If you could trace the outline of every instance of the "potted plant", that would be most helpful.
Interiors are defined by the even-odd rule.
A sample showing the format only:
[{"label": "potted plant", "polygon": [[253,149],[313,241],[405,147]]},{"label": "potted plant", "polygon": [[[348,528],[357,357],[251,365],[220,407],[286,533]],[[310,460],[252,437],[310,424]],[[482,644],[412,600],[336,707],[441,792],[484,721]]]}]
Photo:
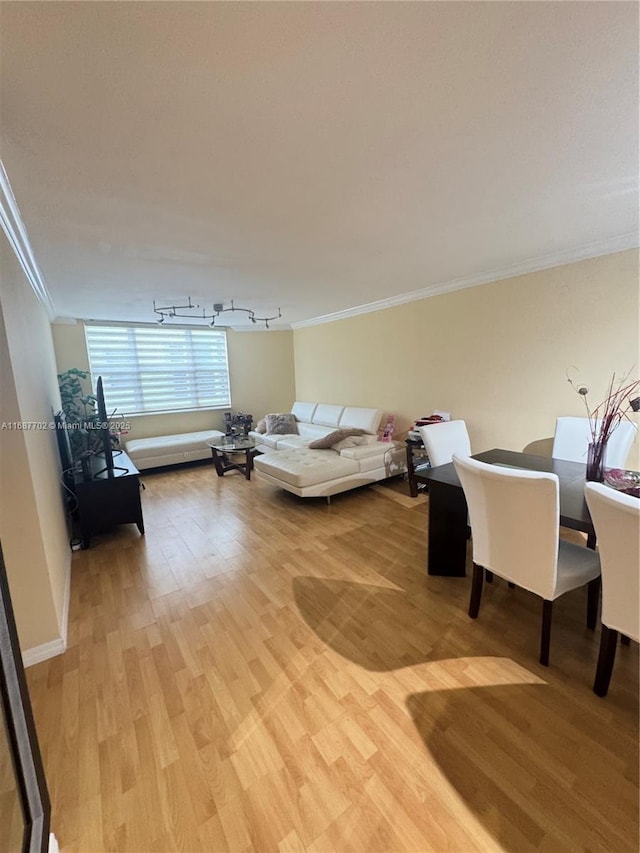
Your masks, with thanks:
[{"label": "potted plant", "polygon": [[73,461],[83,463],[83,471],[86,466],[88,458],[100,450],[100,435],[97,430],[98,420],[95,395],[85,392],[84,384],[91,374],[87,372],[76,368],[72,368],[58,374],[58,380],[62,409],[65,414]]}]

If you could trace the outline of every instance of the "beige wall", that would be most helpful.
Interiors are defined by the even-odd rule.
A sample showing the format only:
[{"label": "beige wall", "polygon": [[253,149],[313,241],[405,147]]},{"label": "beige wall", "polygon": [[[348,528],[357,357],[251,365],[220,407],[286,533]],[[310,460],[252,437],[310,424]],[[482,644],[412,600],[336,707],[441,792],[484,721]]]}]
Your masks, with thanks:
[{"label": "beige wall", "polygon": [[[603,399],[612,370],[622,374],[631,368],[637,378],[639,367],[639,300],[638,251],[628,251],[488,284],[326,324],[295,330],[296,399],[376,406],[396,415],[399,438],[414,419],[440,408],[467,422],[474,451],[498,447],[518,450],[552,436],[557,415],[585,415],[583,403],[566,381],[565,370],[574,365],[580,369],[576,376],[593,390],[588,399],[595,405]],[[640,467],[637,440],[628,462]],[[550,452],[550,440],[534,446],[534,450]]]},{"label": "beige wall", "polygon": [[[47,644],[58,642],[66,636],[65,613],[71,558],[60,480],[60,467],[55,432],[50,429],[19,430],[0,428],[0,533],[22,652]],[[49,318],[35,296],[3,235],[0,239],[0,315],[0,421],[5,422],[51,422],[52,409],[59,409],[59,398]]]},{"label": "beige wall", "polygon": [[[288,411],[295,398],[295,386],[293,354],[293,333],[289,331],[269,331],[231,332],[227,336],[229,365],[233,410],[252,413],[256,421],[266,413],[273,411]],[[136,416],[128,419],[131,426],[128,439],[208,429],[224,429],[223,410],[161,415]],[[58,372],[74,367],[84,370],[89,369],[83,323],[79,322],[74,325],[53,323],[52,329]]]}]

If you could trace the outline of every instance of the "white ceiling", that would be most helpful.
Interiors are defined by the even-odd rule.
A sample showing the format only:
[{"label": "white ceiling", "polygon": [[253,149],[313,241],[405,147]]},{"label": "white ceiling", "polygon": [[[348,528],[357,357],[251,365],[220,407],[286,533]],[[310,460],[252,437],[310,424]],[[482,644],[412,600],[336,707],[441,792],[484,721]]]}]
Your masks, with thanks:
[{"label": "white ceiling", "polygon": [[267,314],[281,306],[283,327],[377,303],[390,304],[450,286],[462,286],[638,245],[638,3],[590,2],[2,2],[0,22],[2,157],[58,316],[153,321],[152,300],[175,305],[190,296],[202,305],[231,301]]}]

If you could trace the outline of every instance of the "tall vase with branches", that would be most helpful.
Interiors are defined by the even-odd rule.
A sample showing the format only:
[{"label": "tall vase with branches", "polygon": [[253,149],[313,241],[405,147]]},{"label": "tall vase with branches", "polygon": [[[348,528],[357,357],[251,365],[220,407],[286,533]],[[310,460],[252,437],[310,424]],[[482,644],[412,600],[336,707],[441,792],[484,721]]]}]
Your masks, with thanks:
[{"label": "tall vase with branches", "polygon": [[629,411],[640,412],[640,380],[630,380],[630,370],[619,379],[613,372],[609,382],[606,398],[592,409],[588,403],[589,386],[576,384],[567,371],[567,380],[575,391],[583,399],[589,422],[591,438],[588,451],[586,479],[600,481],[604,479],[604,465],[609,439],[622,420],[629,419]]}]

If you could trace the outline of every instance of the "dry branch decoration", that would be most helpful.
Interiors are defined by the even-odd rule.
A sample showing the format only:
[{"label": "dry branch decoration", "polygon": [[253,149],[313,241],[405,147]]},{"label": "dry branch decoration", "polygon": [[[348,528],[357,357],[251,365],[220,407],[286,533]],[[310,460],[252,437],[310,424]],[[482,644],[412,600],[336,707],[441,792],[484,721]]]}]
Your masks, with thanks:
[{"label": "dry branch decoration", "polygon": [[627,371],[621,378],[617,378],[615,372],[611,374],[606,397],[592,409],[588,401],[589,387],[585,385],[579,385],[572,379],[567,369],[567,380],[577,394],[582,397],[587,413],[591,436],[591,444],[590,457],[588,465],[592,464],[595,470],[601,472],[608,442],[611,436],[623,419],[629,420],[629,411],[637,412],[640,410],[640,379],[630,380],[631,370]]}]

